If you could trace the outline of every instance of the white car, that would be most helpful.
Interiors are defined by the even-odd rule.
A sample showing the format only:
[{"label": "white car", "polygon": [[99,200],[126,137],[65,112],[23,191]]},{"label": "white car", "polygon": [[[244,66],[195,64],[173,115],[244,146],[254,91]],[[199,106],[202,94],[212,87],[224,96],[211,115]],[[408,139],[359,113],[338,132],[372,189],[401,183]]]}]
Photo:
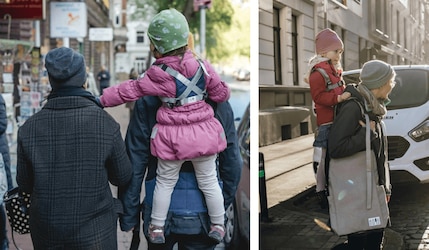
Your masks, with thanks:
[{"label": "white car", "polygon": [[[384,119],[386,126],[386,131],[388,142],[388,155],[391,172],[393,180],[401,181],[406,180],[416,180],[420,182],[429,182],[429,78],[429,65],[403,65],[399,66],[393,66],[396,73],[396,84],[389,96],[391,103],[387,105],[388,111]],[[342,73],[347,84],[352,83],[359,83],[359,76],[360,70],[353,70]]]}]

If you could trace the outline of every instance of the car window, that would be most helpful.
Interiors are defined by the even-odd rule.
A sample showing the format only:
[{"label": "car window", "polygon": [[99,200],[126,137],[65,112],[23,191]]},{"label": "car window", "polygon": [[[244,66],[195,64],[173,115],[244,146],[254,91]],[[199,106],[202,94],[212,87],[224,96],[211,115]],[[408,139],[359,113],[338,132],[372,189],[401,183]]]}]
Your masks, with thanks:
[{"label": "car window", "polygon": [[[388,110],[394,109],[409,108],[419,106],[423,104],[428,100],[429,96],[429,74],[427,70],[417,69],[397,69],[396,72],[396,79],[395,77],[396,84],[388,98],[392,100],[387,106]],[[344,75],[344,79],[347,84],[354,83],[359,83],[359,74],[358,73],[354,74],[349,74]]]},{"label": "car window", "polygon": [[428,72],[424,70],[414,69],[408,69],[406,70],[396,70],[397,77],[395,78],[396,84],[389,96],[391,103],[386,107],[389,109],[394,109],[407,108],[419,106],[425,103],[428,99]]}]

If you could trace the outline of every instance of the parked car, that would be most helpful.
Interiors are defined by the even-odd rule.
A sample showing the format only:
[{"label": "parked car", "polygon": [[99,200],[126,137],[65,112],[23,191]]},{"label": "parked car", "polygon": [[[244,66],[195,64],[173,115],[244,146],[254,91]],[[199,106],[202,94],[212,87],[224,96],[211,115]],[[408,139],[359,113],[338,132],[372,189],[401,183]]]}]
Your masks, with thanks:
[{"label": "parked car", "polygon": [[[388,152],[389,162],[393,180],[402,181],[416,180],[420,182],[429,182],[429,97],[429,65],[402,65],[400,66],[393,66],[396,73],[396,84],[389,96],[391,101],[387,106],[388,111],[384,119],[388,143]],[[358,83],[360,70],[345,71],[343,75],[346,83]]]},{"label": "parked car", "polygon": [[241,177],[236,194],[234,202],[229,207],[226,212],[226,234],[224,239],[225,249],[249,249],[250,247],[249,241],[250,237],[250,116],[249,105],[248,105],[239,125],[237,130],[239,143],[239,147],[243,160],[243,164]]},{"label": "parked car", "polygon": [[234,77],[235,75],[236,80],[243,81],[249,81],[250,79],[250,71],[246,69],[242,68],[238,69],[238,70],[234,72]]}]

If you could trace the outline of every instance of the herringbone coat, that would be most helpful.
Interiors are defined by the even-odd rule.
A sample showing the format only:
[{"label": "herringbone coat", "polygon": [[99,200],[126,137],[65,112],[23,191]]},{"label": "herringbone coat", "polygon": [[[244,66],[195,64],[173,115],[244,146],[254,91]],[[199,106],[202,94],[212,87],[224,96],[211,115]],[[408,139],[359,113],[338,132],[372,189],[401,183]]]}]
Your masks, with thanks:
[{"label": "herringbone coat", "polygon": [[18,131],[18,145],[17,182],[19,187],[23,190],[31,193],[30,224],[31,236],[35,249],[117,249],[117,221],[120,203],[112,197],[109,181],[114,185],[126,185],[131,178],[132,170],[125,149],[119,125],[115,120],[91,100],[84,97],[74,96],[51,98],[41,111],[30,117]]}]

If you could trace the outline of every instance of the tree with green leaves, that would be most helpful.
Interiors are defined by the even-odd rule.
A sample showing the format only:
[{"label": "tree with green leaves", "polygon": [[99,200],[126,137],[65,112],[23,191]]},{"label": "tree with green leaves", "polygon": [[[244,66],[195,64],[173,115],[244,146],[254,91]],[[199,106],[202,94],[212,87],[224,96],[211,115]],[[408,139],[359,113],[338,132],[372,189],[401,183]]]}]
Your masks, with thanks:
[{"label": "tree with green leaves", "polygon": [[[226,1],[212,0],[210,8],[206,9],[206,57],[212,62],[217,63],[228,60],[232,56],[236,55],[249,56],[250,52],[250,41],[249,14],[238,24],[235,11],[239,8],[234,6],[230,1]],[[200,11],[195,12],[193,6],[193,0],[163,0],[159,1],[145,0],[135,0],[135,11],[131,16],[131,20],[149,20],[156,13],[164,9],[170,8],[174,8],[183,13],[189,22],[190,30],[194,35],[196,44],[199,44],[200,22]],[[226,37],[232,26],[235,31],[233,39]],[[238,14],[242,16],[243,12]],[[236,36],[241,33],[244,34]]]}]

